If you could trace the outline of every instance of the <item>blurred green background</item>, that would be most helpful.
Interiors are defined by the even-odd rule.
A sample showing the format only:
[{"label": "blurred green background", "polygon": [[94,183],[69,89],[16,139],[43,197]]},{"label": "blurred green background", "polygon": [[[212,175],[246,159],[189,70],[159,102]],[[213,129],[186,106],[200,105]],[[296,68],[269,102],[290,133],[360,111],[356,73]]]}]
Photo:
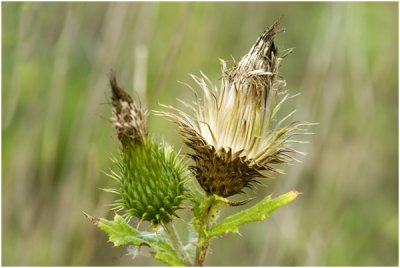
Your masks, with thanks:
[{"label": "blurred green background", "polygon": [[[249,224],[242,229],[242,236],[230,235],[214,241],[206,265],[398,265],[398,3],[214,3],[210,2],[196,3],[18,3],[2,2],[2,265],[163,265],[151,258],[140,256],[133,260],[124,248],[113,248],[106,235],[90,224],[81,211],[100,217],[113,217],[107,206],[115,197],[98,189],[111,185],[103,172],[111,168],[110,154],[116,152],[118,142],[107,119],[110,115],[108,84],[107,79],[110,68],[115,70],[121,85],[132,94],[134,88],[144,104],[151,109],[163,109],[157,103],[182,106],[176,99],[193,100],[192,92],[176,80],[194,85],[187,73],[198,74],[201,70],[218,85],[221,74],[218,59],[238,59],[246,53],[260,33],[283,14],[282,26],[288,31],[278,36],[276,42],[280,48],[296,47],[295,52],[284,60],[280,73],[286,80],[291,93],[301,92],[300,96],[287,103],[284,112],[297,109],[296,119],[321,123],[312,130],[317,134],[307,138],[311,143],[302,147],[308,154],[302,161],[286,168],[286,174],[268,182],[256,192],[259,199],[271,193],[275,196],[294,189],[304,193],[293,204],[278,211],[264,222]],[[161,118],[150,116],[150,132],[159,139],[163,138],[177,149],[184,147],[174,125]],[[177,224],[183,235],[189,215],[182,212],[182,219]],[[227,214],[236,211],[228,208]]]}]

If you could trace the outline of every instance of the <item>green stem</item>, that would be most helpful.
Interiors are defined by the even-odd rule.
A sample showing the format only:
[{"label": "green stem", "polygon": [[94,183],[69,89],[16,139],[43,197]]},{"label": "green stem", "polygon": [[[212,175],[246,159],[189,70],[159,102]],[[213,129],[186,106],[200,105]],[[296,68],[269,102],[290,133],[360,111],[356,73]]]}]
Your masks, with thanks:
[{"label": "green stem", "polygon": [[188,255],[184,249],[174,226],[172,223],[168,223],[163,225],[164,228],[174,249],[177,253],[179,257],[185,264],[185,265],[189,266],[193,265]]},{"label": "green stem", "polygon": [[207,236],[207,232],[214,222],[219,211],[220,206],[218,205],[218,201],[214,200],[214,201],[210,203],[208,207],[205,209],[200,221],[200,228],[197,246],[195,260],[195,266],[203,266],[205,259],[206,258],[209,246],[209,239]]}]

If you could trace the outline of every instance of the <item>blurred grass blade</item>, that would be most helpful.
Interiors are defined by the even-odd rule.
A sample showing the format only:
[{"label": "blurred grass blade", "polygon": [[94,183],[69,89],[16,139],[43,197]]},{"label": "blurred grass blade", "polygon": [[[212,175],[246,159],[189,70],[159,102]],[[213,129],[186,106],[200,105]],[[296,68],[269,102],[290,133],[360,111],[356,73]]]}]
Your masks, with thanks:
[{"label": "blurred grass blade", "polygon": [[239,227],[244,224],[251,222],[257,221],[261,221],[268,217],[273,211],[295,200],[299,194],[297,191],[292,191],[273,199],[269,196],[264,199],[260,202],[248,209],[242,211],[225,219],[211,228],[207,234],[208,238],[229,233],[239,233]]},{"label": "blurred grass blade", "polygon": [[138,230],[133,228],[119,215],[115,215],[114,220],[110,221],[105,219],[100,219],[97,225],[98,227],[109,235],[109,240],[116,246],[120,246],[129,244],[136,246],[147,246],[154,250],[154,257],[159,260],[169,265],[174,266],[183,266],[186,264],[180,260],[176,255],[174,250],[171,246],[167,238],[163,232],[161,233],[142,232]]},{"label": "blurred grass blade", "polygon": [[206,199],[206,195],[205,192],[200,189],[201,188],[197,186],[195,181],[193,180],[195,179],[190,179],[186,181],[185,186],[189,193],[190,199],[193,202],[195,206],[199,206],[204,199]]}]

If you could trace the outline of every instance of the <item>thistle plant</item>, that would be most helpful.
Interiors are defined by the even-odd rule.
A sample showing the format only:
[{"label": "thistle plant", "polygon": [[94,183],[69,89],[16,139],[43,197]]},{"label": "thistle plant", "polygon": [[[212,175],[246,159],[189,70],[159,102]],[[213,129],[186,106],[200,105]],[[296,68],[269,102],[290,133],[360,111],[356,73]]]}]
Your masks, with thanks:
[{"label": "thistle plant", "polygon": [[167,223],[172,220],[172,216],[176,215],[175,211],[180,208],[180,204],[185,197],[185,191],[184,184],[189,175],[183,163],[183,159],[180,159],[168,145],[158,143],[148,136],[147,127],[147,111],[137,105],[125,91],[118,86],[115,75],[111,73],[110,84],[112,91],[112,113],[111,122],[117,131],[117,135],[122,146],[119,159],[113,159],[118,168],[118,172],[111,172],[109,176],[115,183],[117,187],[112,189],[104,189],[107,191],[116,194],[118,198],[113,205],[115,212],[124,211],[124,216],[128,220],[134,217],[147,221],[154,225],[162,223]]},{"label": "thistle plant", "polygon": [[[280,52],[274,42],[275,36],[284,30],[277,29],[278,21],[262,33],[248,53],[230,69],[226,62],[221,60],[222,68],[221,87],[217,87],[203,74],[192,77],[202,91],[203,98],[196,97],[193,105],[182,102],[190,113],[171,106],[165,106],[167,111],[155,111],[154,114],[161,116],[177,124],[179,132],[184,142],[192,151],[187,155],[192,159],[189,166],[186,156],[182,156],[164,143],[159,143],[147,133],[147,111],[134,102],[127,92],[118,86],[115,75],[111,76],[110,83],[112,94],[112,113],[111,122],[117,132],[117,136],[121,144],[119,157],[114,159],[117,169],[110,172],[109,176],[115,184],[115,188],[105,190],[118,196],[112,207],[116,214],[112,221],[90,217],[95,224],[109,235],[110,240],[116,246],[127,245],[141,247],[148,247],[155,258],[169,265],[203,265],[212,239],[230,233],[238,233],[241,225],[251,222],[264,220],[270,213],[294,200],[299,194],[294,190],[273,199],[268,196],[256,204],[224,219],[218,220],[219,211],[228,206],[241,206],[254,198],[234,202],[226,197],[243,194],[246,188],[252,189],[254,185],[272,177],[274,173],[284,173],[275,165],[289,163],[295,159],[295,154],[304,154],[293,148],[293,144],[303,142],[296,139],[299,135],[310,134],[306,131],[310,123],[297,121],[288,122],[294,112],[278,119],[278,111],[285,101],[291,98],[285,89],[286,83],[278,74],[279,65],[284,57],[290,53],[291,49]],[[190,231],[190,237],[184,240],[180,239],[174,228],[174,218],[178,217],[177,209],[191,209],[194,218],[187,224]],[[130,225],[131,218],[149,222],[146,231]]]}]

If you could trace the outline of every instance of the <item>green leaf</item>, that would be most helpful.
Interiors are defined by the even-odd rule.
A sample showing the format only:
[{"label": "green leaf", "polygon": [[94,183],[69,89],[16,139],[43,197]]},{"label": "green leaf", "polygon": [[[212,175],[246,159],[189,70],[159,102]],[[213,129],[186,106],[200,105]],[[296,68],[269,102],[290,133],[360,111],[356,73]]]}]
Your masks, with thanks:
[{"label": "green leaf", "polygon": [[154,250],[154,257],[159,260],[169,265],[174,266],[183,266],[186,264],[178,258],[174,250],[170,245],[169,241],[164,232],[160,233],[150,232],[142,232],[132,227],[119,215],[115,215],[114,220],[110,221],[105,219],[100,219],[97,225],[98,227],[109,235],[109,240],[114,243],[115,246],[120,246],[130,244],[136,246],[147,246]]},{"label": "green leaf", "polygon": [[275,210],[295,200],[299,193],[294,191],[292,191],[273,199],[269,196],[264,199],[260,202],[249,208],[229,217],[214,225],[207,233],[207,237],[209,238],[220,235],[230,233],[239,233],[239,226],[251,222],[264,220],[267,217]]},{"label": "green leaf", "polygon": [[133,228],[119,215],[115,215],[114,221],[110,221],[105,219],[100,219],[99,224],[98,222],[98,227],[109,235],[109,240],[114,243],[114,246],[120,246],[128,244],[132,244],[136,246],[139,246],[147,242],[142,239],[139,231]]}]

